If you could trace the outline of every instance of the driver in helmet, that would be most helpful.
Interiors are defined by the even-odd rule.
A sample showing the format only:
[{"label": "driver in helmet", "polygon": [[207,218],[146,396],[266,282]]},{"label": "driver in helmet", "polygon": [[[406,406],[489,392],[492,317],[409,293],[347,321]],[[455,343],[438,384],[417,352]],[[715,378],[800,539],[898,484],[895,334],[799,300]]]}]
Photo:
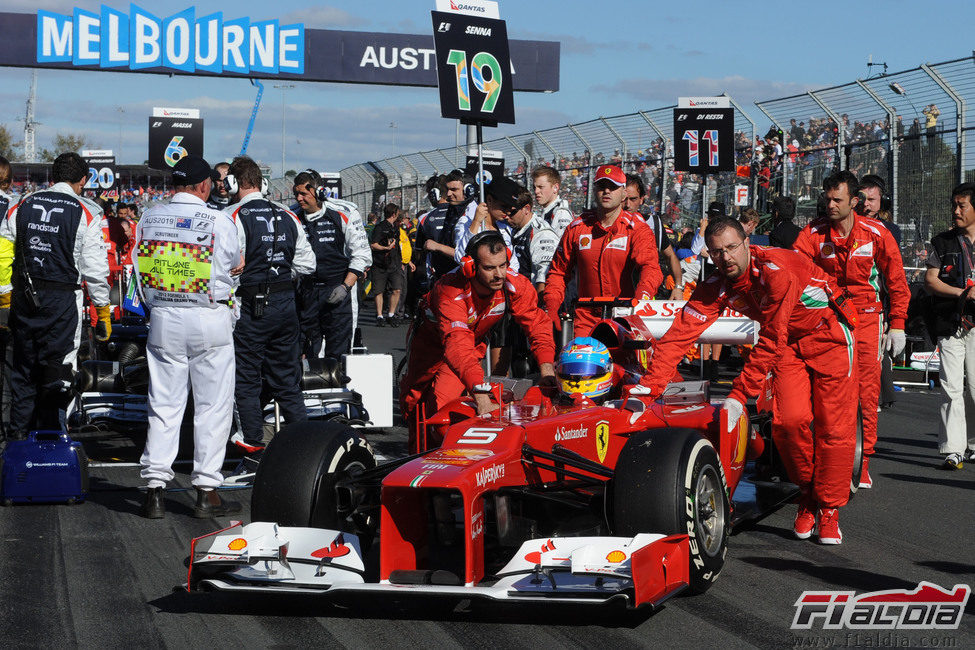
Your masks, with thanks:
[{"label": "driver in helmet", "polygon": [[618,371],[605,344],[592,337],[575,337],[561,352],[557,361],[555,371],[558,388],[561,395],[573,399],[580,395],[592,400],[601,400],[618,384]]}]

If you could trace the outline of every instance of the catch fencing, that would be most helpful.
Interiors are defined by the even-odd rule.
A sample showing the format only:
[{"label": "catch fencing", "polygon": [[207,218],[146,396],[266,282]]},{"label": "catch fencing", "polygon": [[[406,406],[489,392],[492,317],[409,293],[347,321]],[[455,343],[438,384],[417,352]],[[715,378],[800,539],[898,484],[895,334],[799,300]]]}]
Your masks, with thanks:
[{"label": "catch fencing", "polygon": [[[507,174],[530,186],[530,170],[539,165],[551,165],[562,174],[562,193],[577,214],[591,204],[593,170],[603,163],[620,163],[628,173],[642,174],[648,188],[648,206],[678,226],[696,225],[706,201],[720,200],[733,210],[736,188],[747,187],[747,205],[765,214],[776,196],[788,195],[797,200],[797,223],[803,224],[815,215],[822,179],[833,171],[848,169],[860,175],[874,173],[885,179],[890,197],[890,217],[902,228],[905,253],[950,225],[950,191],[957,183],[975,179],[975,108],[975,55],[786,97],[759,101],[747,111],[731,98],[735,114],[737,171],[707,176],[707,195],[701,177],[673,171],[673,105],[489,140],[483,149],[502,152]],[[428,209],[424,184],[430,176],[464,166],[467,145],[412,153],[353,165],[341,171],[344,198],[356,202],[363,214],[380,212],[385,202],[394,202],[413,213]],[[763,114],[773,125],[767,132],[758,132],[755,118]],[[284,196],[291,194],[289,183],[279,180],[271,185]]]}]

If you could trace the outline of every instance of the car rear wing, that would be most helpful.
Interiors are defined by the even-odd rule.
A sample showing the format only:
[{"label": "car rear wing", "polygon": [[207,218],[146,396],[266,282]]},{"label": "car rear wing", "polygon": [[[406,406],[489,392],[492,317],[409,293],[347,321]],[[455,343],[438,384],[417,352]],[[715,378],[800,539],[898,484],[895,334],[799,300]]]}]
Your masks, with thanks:
[{"label": "car rear wing", "polygon": [[[657,339],[661,338],[671,326],[677,314],[687,302],[683,300],[658,300],[650,301],[628,300],[614,300],[612,306],[612,317],[639,316],[650,335]],[[704,343],[737,345],[754,344],[758,341],[759,323],[733,310],[726,309],[720,317],[699,336],[698,343]]]}]

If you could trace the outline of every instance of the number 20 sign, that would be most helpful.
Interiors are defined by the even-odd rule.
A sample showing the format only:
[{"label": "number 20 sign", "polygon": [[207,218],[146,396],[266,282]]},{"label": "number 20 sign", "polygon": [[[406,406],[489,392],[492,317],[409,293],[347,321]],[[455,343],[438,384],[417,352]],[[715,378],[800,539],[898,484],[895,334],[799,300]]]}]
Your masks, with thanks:
[{"label": "number 20 sign", "polygon": [[702,174],[735,170],[734,142],[734,113],[732,108],[721,107],[721,100],[728,101],[723,97],[690,100],[693,107],[678,106],[674,111],[674,170]]},{"label": "number 20 sign", "polygon": [[432,13],[442,114],[443,118],[458,119],[468,123],[480,122],[490,127],[499,123],[515,123],[513,95],[508,41],[505,21],[461,14],[434,11]]}]

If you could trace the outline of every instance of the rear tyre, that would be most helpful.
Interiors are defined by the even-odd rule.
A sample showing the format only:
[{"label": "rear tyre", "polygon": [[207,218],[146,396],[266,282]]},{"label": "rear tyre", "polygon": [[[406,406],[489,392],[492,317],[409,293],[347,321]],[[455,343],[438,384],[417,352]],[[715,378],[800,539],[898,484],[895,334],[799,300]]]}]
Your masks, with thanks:
[{"label": "rear tyre", "polygon": [[367,441],[345,424],[333,421],[306,421],[287,426],[277,433],[267,446],[256,471],[251,503],[253,521],[271,521],[283,526],[328,528],[358,534],[363,550],[369,546],[378,521],[375,517],[363,517],[350,507],[350,499],[338,497],[337,483],[377,466],[372,450]]},{"label": "rear tyre", "polygon": [[613,523],[616,534],[630,536],[640,533],[688,534],[690,545],[690,591],[703,594],[713,583],[722,569],[730,530],[730,504],[723,471],[715,449],[699,432],[691,429],[658,429],[632,435],[621,452],[616,468],[612,488]]}]

